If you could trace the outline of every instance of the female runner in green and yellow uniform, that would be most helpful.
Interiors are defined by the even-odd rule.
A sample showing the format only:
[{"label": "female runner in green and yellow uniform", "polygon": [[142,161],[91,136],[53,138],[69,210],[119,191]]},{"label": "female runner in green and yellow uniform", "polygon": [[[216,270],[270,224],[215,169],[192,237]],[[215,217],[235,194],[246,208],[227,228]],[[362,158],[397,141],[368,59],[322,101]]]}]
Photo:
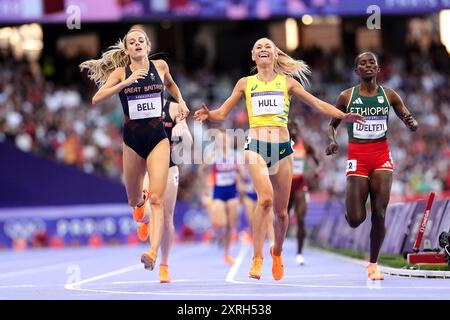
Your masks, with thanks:
[{"label": "female runner in green and yellow uniform", "polygon": [[223,121],[230,112],[245,95],[250,127],[244,153],[246,164],[253,181],[258,198],[252,222],[254,253],[249,277],[259,279],[262,273],[263,249],[266,227],[265,222],[267,216],[273,208],[274,216],[274,222],[275,244],[269,249],[273,259],[272,274],[274,279],[279,280],[283,277],[284,269],[281,255],[288,224],[288,214],[287,210],[292,179],[293,152],[287,127],[290,102],[290,96],[295,95],[309,105],[313,106],[325,114],[352,122],[364,120],[360,115],[343,112],[307,92],[299,82],[293,78],[299,78],[302,83],[308,83],[306,75],[310,72],[308,66],[302,61],[295,60],[276,47],[270,39],[260,38],[254,45],[252,51],[252,59],[256,64],[257,74],[241,78],[236,84],[230,97],[217,110],[211,111],[204,105],[195,113],[194,118],[200,121],[208,119],[215,121]]}]

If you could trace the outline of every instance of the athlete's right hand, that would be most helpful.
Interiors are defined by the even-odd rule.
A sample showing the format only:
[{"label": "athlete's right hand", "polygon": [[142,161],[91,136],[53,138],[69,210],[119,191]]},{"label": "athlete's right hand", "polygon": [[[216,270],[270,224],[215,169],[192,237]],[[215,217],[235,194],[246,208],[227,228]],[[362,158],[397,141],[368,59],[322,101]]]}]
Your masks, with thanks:
[{"label": "athlete's right hand", "polygon": [[198,121],[203,121],[208,119],[209,115],[209,110],[206,105],[203,104],[201,108],[194,113],[194,119]]},{"label": "athlete's right hand", "polygon": [[332,142],[327,146],[326,151],[326,155],[329,155],[336,154],[339,148],[337,143],[336,142]]},{"label": "athlete's right hand", "polygon": [[130,85],[136,82],[141,79],[143,79],[147,76],[148,70],[144,68],[140,69],[138,69],[133,72],[132,73],[125,81],[126,85]]}]

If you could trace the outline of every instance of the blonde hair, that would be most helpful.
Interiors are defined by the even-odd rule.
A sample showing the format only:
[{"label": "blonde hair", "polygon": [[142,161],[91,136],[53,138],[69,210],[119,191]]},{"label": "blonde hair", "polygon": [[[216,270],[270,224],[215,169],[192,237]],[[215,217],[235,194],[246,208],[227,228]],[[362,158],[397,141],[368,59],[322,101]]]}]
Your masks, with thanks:
[{"label": "blonde hair", "polygon": [[[309,81],[308,76],[311,75],[311,71],[308,65],[302,60],[296,60],[291,57],[276,46],[272,40],[266,38],[262,38],[257,41],[262,39],[266,39],[270,41],[273,45],[278,56],[275,60],[274,67],[274,71],[279,74],[283,74],[290,77],[298,79],[303,86],[309,85]],[[252,70],[256,70],[256,65]]]},{"label": "blonde hair", "polygon": [[126,40],[129,34],[136,31],[143,33],[145,37],[147,44],[150,49],[150,41],[147,35],[144,30],[140,29],[130,29],[127,34],[114,45],[109,47],[107,51],[103,53],[101,59],[92,59],[84,62],[79,65],[81,70],[86,69],[88,70],[88,77],[96,83],[98,87],[103,86],[106,81],[111,73],[116,69],[120,67],[126,67],[131,63],[129,55],[127,55],[125,51],[127,48],[126,44]]}]

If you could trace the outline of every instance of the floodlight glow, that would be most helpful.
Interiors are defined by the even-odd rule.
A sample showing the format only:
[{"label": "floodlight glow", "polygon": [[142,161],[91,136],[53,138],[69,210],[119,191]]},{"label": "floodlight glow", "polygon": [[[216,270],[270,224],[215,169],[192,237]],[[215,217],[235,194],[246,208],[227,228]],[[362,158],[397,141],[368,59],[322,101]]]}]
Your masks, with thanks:
[{"label": "floodlight glow", "polygon": [[450,10],[441,10],[439,14],[440,37],[441,42],[446,48],[448,53],[450,54]]},{"label": "floodlight glow", "polygon": [[302,23],[306,25],[310,25],[312,24],[314,20],[312,16],[307,14],[305,15],[303,15],[302,19]]},{"label": "floodlight glow", "polygon": [[296,20],[292,18],[290,18],[285,21],[286,47],[288,51],[292,51],[296,49],[298,47],[299,43],[298,30],[298,26]]}]

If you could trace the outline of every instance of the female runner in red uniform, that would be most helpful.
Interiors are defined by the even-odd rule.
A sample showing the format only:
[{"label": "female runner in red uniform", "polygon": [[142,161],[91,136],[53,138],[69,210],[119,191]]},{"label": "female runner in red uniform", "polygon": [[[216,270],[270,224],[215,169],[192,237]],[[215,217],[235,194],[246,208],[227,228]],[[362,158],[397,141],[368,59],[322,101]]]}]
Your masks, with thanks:
[{"label": "female runner in red uniform", "polygon": [[[355,60],[355,71],[360,79],[359,84],[342,92],[338,98],[336,107],[344,112],[357,113],[365,117],[365,124],[347,124],[349,139],[348,151],[346,197],[346,219],[352,228],[358,227],[366,218],[365,204],[369,195],[371,202],[371,216],[372,226],[370,234],[370,261],[367,267],[369,280],[383,280],[384,276],[378,271],[377,264],[378,255],[386,233],[385,220],[386,209],[389,202],[394,166],[387,141],[387,131],[389,110],[391,105],[397,115],[411,131],[417,131],[418,123],[406,107],[400,97],[394,90],[380,86],[377,82],[377,76],[380,70],[376,55],[370,52],[365,52],[358,55]],[[336,141],[336,130],[342,119],[333,118],[330,123],[328,131],[330,142],[326,150],[327,155],[335,154],[338,150],[338,145]]]}]

